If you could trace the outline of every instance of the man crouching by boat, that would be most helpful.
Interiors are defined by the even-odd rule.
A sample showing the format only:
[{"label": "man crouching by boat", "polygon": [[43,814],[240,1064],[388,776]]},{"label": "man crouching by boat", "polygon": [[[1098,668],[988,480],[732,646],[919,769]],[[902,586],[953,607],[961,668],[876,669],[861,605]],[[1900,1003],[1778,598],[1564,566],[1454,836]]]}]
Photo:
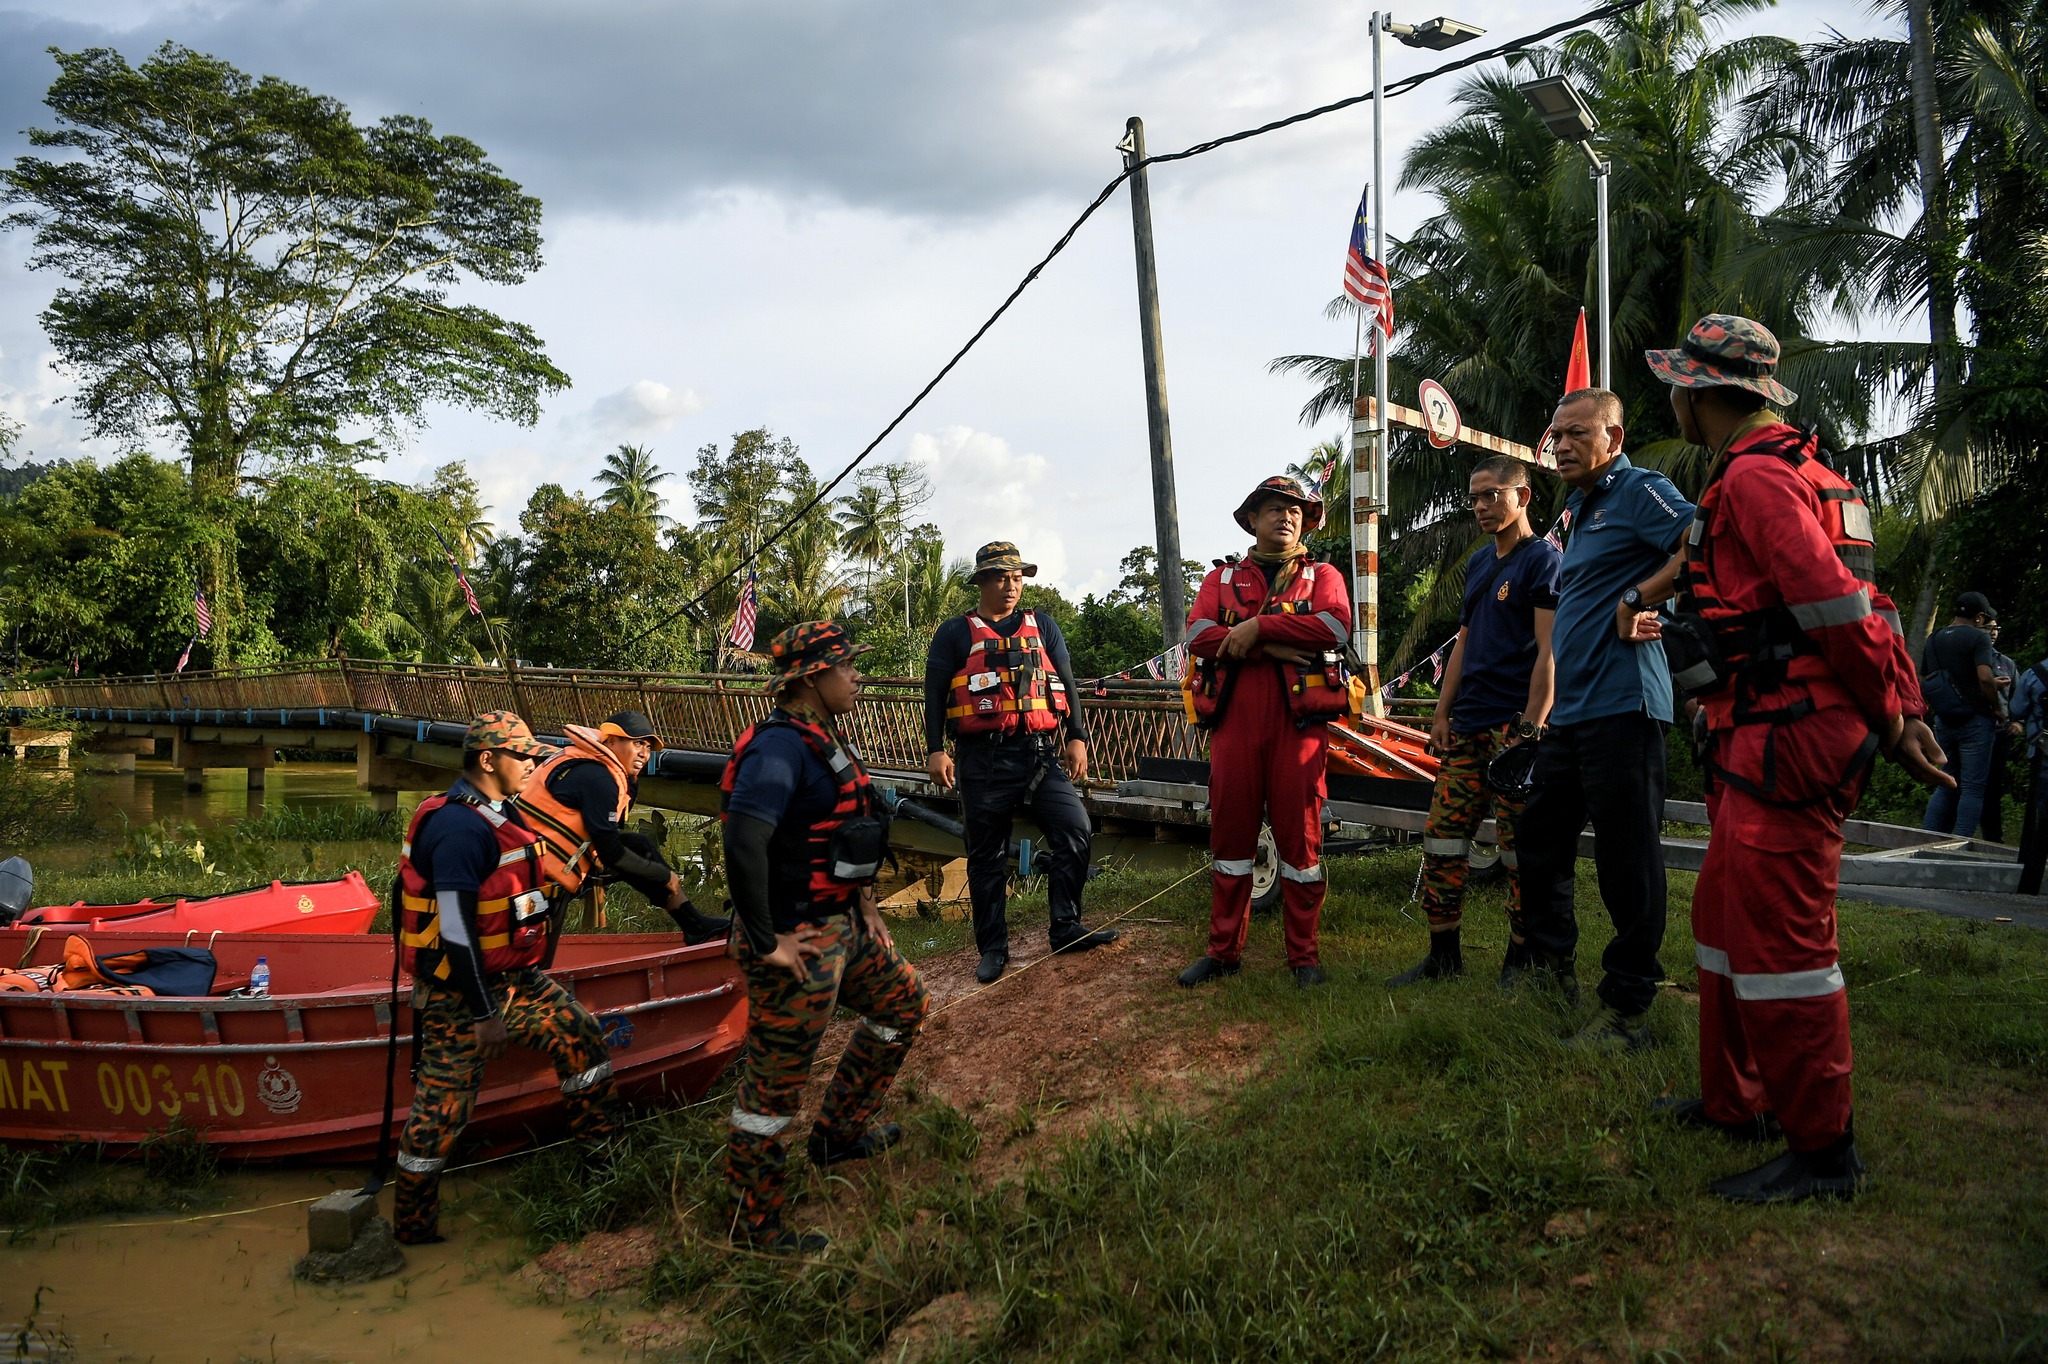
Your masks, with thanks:
[{"label": "man crouching by boat", "polygon": [[438,1242],[438,1187],[441,1173],[469,1117],[486,1065],[513,1043],[546,1053],[560,1077],[573,1136],[588,1143],[606,1142],[619,1131],[611,1067],[601,1029],[590,1013],[540,970],[549,949],[550,923],[539,841],[512,805],[538,760],[550,754],[517,714],[497,710],[474,718],[465,738],[463,775],[446,794],[423,801],[413,817],[400,860],[403,962],[415,982],[413,1002],[418,1054],[413,1104],[399,1143],[393,1213],[397,1240],[414,1245]]},{"label": "man crouching by boat", "polygon": [[928,995],[916,971],[897,953],[875,900],[873,881],[886,848],[887,825],[859,757],[834,724],[855,708],[861,684],[854,660],[862,651],[835,622],[817,621],[792,626],[770,642],[772,711],[740,737],[721,781],[728,880],[740,933],[734,948],[748,983],[749,1025],[729,1135],[727,1179],[737,1204],[730,1236],[739,1246],[783,1255],[824,1250],[825,1236],[796,1234],[782,1227],[786,1150],[782,1134],[795,1116],[835,1002],[860,1014],[809,1135],[808,1154],[817,1168],[876,1155],[901,1138],[898,1124],[870,1125],[925,1018]]}]

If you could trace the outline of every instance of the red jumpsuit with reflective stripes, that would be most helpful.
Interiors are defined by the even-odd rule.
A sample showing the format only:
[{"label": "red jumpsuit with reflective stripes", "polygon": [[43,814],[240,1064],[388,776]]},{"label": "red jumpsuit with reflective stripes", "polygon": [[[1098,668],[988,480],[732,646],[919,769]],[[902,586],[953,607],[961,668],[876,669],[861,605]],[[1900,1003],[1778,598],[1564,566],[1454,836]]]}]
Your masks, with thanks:
[{"label": "red jumpsuit with reflective stripes", "polygon": [[[1738,613],[1785,604],[1821,653],[1791,659],[1787,681],[1748,704],[1755,710],[1775,710],[1809,698],[1816,710],[1788,724],[1733,723],[1734,699],[1725,691],[1706,700],[1715,766],[1761,788],[1770,784],[1776,805],[1723,780],[1709,785],[1711,839],[1695,892],[1693,924],[1700,970],[1702,1094],[1709,1117],[1731,1123],[1774,1110],[1794,1150],[1824,1149],[1842,1135],[1850,1118],[1852,1057],[1846,995],[1839,968],[1835,908],[1843,825],[1865,783],[1857,752],[1871,731],[1882,733],[1892,715],[1921,713],[1917,679],[1888,598],[1874,593],[1843,565],[1823,528],[1819,497],[1785,459],[1759,454],[1728,461],[1706,530],[1715,595]],[[1728,448],[1737,453],[1758,436],[1784,435],[1784,426],[1768,419],[1740,430]]]},{"label": "red jumpsuit with reflective stripes", "polygon": [[[1327,721],[1298,728],[1290,709],[1281,665],[1257,647],[1241,665],[1221,721],[1211,735],[1209,796],[1211,809],[1212,923],[1208,955],[1227,964],[1240,960],[1249,926],[1252,867],[1262,818],[1272,826],[1281,866],[1286,952],[1289,967],[1319,965],[1317,928],[1325,890],[1320,860],[1321,808],[1325,791]],[[1313,573],[1307,613],[1259,615],[1260,641],[1321,651],[1347,643],[1351,604],[1341,569],[1310,563],[1302,570]],[[1196,657],[1216,658],[1229,629],[1219,623],[1226,608],[1242,617],[1255,616],[1268,597],[1265,573],[1247,560],[1212,570],[1202,584],[1189,617],[1188,646]]]}]

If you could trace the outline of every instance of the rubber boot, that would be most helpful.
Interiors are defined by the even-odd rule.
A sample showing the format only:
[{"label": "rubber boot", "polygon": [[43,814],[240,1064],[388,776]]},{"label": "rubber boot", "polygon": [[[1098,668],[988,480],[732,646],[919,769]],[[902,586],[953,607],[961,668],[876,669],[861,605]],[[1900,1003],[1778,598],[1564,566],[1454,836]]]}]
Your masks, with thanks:
[{"label": "rubber boot", "polygon": [[822,1168],[847,1161],[868,1159],[886,1150],[898,1142],[903,1134],[901,1126],[893,1122],[869,1127],[859,1138],[849,1142],[838,1140],[822,1130],[814,1128],[809,1136],[807,1150],[813,1165]]},{"label": "rubber boot", "polygon": [[1319,966],[1315,965],[1293,967],[1293,975],[1297,988],[1305,989],[1318,987],[1327,983],[1327,976]]},{"label": "rubber boot", "polygon": [[1211,980],[1236,975],[1242,970],[1239,962],[1225,963],[1206,955],[1190,966],[1177,978],[1183,987],[1192,988]]},{"label": "rubber boot", "polygon": [[1007,949],[992,949],[981,954],[976,972],[976,980],[983,985],[991,984],[1001,977],[1006,969],[1008,961]]},{"label": "rubber boot", "polygon": [[1054,953],[1072,953],[1088,951],[1117,941],[1121,935],[1118,929],[1104,929],[1091,932],[1085,929],[1078,918],[1068,922],[1052,924],[1048,937]]},{"label": "rubber boot", "polygon": [[1802,1201],[1815,1198],[1851,1200],[1869,1184],[1867,1166],[1861,1161],[1855,1146],[1852,1121],[1841,1137],[1829,1146],[1813,1153],[1788,1150],[1776,1159],[1740,1174],[1711,1182],[1708,1188],[1718,1196],[1729,1201],[1757,1204]]},{"label": "rubber boot", "polygon": [[1459,929],[1452,928],[1430,934],[1428,954],[1416,965],[1388,979],[1386,983],[1389,987],[1403,987],[1427,980],[1455,978],[1464,974]]},{"label": "rubber boot", "polygon": [[716,917],[702,914],[687,897],[680,905],[668,911],[682,933],[686,944],[692,946],[728,938],[732,921],[729,917]]},{"label": "rubber boot", "polygon": [[1517,943],[1510,940],[1498,980],[1498,988],[1503,991],[1512,991],[1534,968],[1534,957],[1526,943]]}]

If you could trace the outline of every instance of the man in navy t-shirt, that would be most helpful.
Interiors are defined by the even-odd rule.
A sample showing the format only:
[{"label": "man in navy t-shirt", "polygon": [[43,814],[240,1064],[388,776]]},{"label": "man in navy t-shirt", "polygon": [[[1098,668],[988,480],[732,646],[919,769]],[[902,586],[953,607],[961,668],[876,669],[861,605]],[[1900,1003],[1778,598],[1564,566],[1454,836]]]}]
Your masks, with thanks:
[{"label": "man in navy t-shirt", "polygon": [[1674,715],[1672,687],[1662,645],[1624,642],[1615,628],[1618,605],[1640,606],[1640,586],[1666,567],[1692,520],[1694,509],[1662,474],[1635,467],[1621,451],[1624,433],[1620,400],[1606,389],[1583,389],[1564,397],[1551,424],[1560,475],[1573,489],[1565,511],[1561,586],[1551,642],[1556,697],[1533,773],[1534,790],[1517,824],[1524,915],[1533,958],[1575,999],[1574,959],[1577,942],[1574,896],[1578,839],[1589,819],[1596,829],[1595,859],[1601,893],[1616,934],[1603,956],[1602,1011],[1574,1040],[1593,1048],[1631,1050],[1651,1045],[1646,1016],[1663,973],[1659,957],[1666,918],[1666,883],[1661,841],[1667,765],[1665,735]]},{"label": "man in navy t-shirt", "polygon": [[1526,464],[1507,455],[1483,459],[1468,480],[1469,502],[1480,529],[1489,536],[1467,561],[1460,629],[1445,672],[1432,727],[1431,747],[1441,760],[1425,834],[1421,897],[1430,927],[1429,952],[1420,963],[1388,981],[1395,986],[1463,974],[1460,925],[1471,838],[1489,813],[1494,813],[1499,850],[1511,877],[1508,913],[1511,940],[1501,979],[1510,984],[1528,964],[1528,952],[1520,905],[1514,820],[1520,804],[1492,795],[1484,781],[1487,766],[1505,747],[1534,738],[1550,710],[1552,695],[1551,625],[1558,599],[1560,550],[1534,533],[1528,515],[1531,492]]}]

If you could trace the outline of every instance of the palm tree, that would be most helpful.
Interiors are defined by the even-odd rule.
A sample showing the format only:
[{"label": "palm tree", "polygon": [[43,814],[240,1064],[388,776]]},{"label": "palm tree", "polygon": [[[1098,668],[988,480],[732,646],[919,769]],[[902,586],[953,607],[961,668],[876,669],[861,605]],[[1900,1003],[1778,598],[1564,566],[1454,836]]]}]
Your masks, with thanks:
[{"label": "palm tree", "polygon": [[[763,604],[786,625],[805,620],[829,618],[841,611],[853,590],[838,569],[839,526],[823,503],[806,512],[771,550],[773,569],[762,589]],[[817,494],[817,479],[806,470],[789,480],[790,506],[803,506]]]},{"label": "palm tree", "polygon": [[886,487],[877,481],[863,478],[853,493],[838,500],[838,520],[843,529],[838,546],[848,557],[864,566],[862,586],[869,614],[874,615],[873,589],[877,570],[891,559],[902,528]]},{"label": "palm tree", "polygon": [[603,465],[595,480],[604,490],[597,499],[602,506],[623,510],[657,530],[669,520],[661,514],[662,497],[657,490],[658,484],[671,478],[672,474],[654,465],[651,447],[622,443],[615,452],[605,455]]}]

